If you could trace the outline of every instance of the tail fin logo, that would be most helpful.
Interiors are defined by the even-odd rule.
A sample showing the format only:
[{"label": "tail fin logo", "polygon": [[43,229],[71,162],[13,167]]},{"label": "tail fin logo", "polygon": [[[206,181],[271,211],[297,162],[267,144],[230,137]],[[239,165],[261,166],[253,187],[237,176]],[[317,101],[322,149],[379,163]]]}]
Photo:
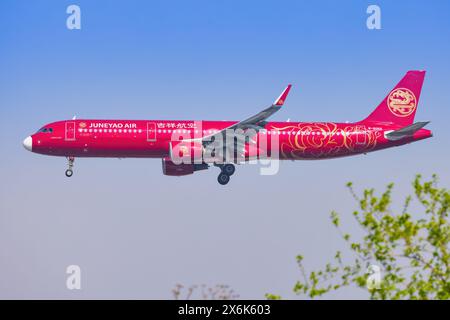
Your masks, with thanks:
[{"label": "tail fin logo", "polygon": [[414,94],[411,90],[404,88],[397,88],[389,94],[387,102],[389,109],[395,116],[400,117],[406,117],[410,115],[415,111],[417,104],[417,100]]}]

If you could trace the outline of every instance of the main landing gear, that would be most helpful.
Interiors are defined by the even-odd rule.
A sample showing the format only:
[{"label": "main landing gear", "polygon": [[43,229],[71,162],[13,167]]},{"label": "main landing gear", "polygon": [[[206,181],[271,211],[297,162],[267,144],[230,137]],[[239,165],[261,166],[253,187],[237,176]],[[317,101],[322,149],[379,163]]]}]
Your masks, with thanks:
[{"label": "main landing gear", "polygon": [[71,177],[73,174],[73,170],[72,170],[74,163],[75,158],[73,157],[67,157],[68,163],[68,168],[65,172],[66,177]]},{"label": "main landing gear", "polygon": [[230,176],[234,174],[235,170],[235,166],[232,164],[225,164],[223,165],[215,165],[218,166],[221,170],[221,171],[217,179],[220,185],[227,185],[230,180]]}]

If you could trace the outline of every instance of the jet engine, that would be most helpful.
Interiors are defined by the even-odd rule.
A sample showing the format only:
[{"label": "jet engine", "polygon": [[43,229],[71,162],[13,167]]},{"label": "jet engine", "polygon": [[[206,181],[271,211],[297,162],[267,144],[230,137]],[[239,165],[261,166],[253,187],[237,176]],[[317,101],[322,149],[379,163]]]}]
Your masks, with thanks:
[{"label": "jet engine", "polygon": [[167,157],[162,159],[162,170],[164,175],[173,176],[182,176],[192,174],[196,171],[208,169],[209,165],[204,163],[200,164],[176,164],[169,158]]}]

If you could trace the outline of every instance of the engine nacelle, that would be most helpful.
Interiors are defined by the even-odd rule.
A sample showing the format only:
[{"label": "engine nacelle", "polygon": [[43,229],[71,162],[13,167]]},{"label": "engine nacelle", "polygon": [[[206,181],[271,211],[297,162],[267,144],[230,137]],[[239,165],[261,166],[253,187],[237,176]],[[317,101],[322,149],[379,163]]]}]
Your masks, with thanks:
[{"label": "engine nacelle", "polygon": [[162,161],[162,170],[164,175],[173,176],[182,176],[192,174],[196,171],[208,169],[209,166],[206,164],[176,164],[172,162],[170,158],[163,158]]}]

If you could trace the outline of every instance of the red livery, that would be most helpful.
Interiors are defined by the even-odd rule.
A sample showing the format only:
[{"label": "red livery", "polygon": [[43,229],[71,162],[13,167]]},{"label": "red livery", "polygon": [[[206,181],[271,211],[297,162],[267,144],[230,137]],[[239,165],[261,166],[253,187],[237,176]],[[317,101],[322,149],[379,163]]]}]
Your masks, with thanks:
[{"label": "red livery", "polygon": [[214,165],[220,168],[219,183],[227,184],[235,170],[235,165],[264,159],[281,160],[309,160],[333,158],[360,154],[401,145],[431,137],[431,131],[422,128],[429,122],[413,122],[419,101],[425,71],[409,71],[380,104],[365,120],[354,123],[314,122],[267,122],[268,118],[282,107],[288,95],[291,85],[286,88],[273,104],[259,113],[243,121],[127,120],[92,120],[76,119],[54,122],[46,125],[23,141],[23,145],[28,150],[40,154],[67,157],[70,167],[65,171],[68,177],[72,176],[74,159],[78,157],[111,157],[122,158],[129,157],[162,158],[163,174],[175,176],[187,175]]}]

